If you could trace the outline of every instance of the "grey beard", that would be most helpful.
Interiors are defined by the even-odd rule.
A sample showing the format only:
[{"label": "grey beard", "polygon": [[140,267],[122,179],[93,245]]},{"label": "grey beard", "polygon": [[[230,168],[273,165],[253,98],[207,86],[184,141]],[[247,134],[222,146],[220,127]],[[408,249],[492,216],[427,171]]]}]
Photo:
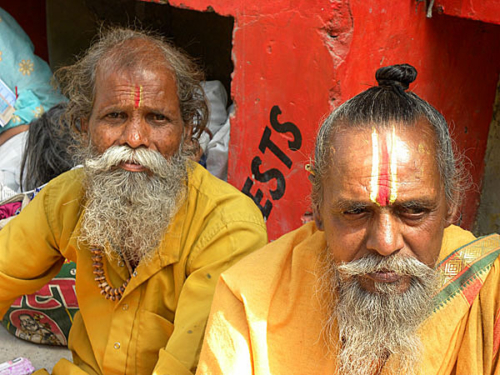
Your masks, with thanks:
[{"label": "grey beard", "polygon": [[[389,369],[389,373],[400,374],[416,374],[420,360],[422,346],[417,330],[433,310],[432,298],[437,288],[436,271],[413,258],[394,255],[386,258],[372,253],[364,258],[348,263],[336,265],[327,248],[322,264],[317,291],[326,314],[323,333],[328,349],[338,347],[337,362],[339,374],[358,375],[375,374],[384,366]],[[404,292],[398,292],[398,286],[376,283],[376,293],[369,292],[360,287],[359,276],[382,269],[395,272],[401,275],[412,275],[409,288]],[[385,364],[390,355],[392,360]]]},{"label": "grey beard", "polygon": [[[113,146],[101,155],[87,158],[85,164],[85,207],[79,240],[93,247],[99,247],[109,256],[117,253],[132,264],[138,264],[140,260],[149,261],[160,244],[187,191],[187,158],[180,152],[167,160],[160,153],[143,148],[134,150],[126,146]],[[122,162],[133,161],[148,168],[149,172],[128,172],[116,166]]]}]

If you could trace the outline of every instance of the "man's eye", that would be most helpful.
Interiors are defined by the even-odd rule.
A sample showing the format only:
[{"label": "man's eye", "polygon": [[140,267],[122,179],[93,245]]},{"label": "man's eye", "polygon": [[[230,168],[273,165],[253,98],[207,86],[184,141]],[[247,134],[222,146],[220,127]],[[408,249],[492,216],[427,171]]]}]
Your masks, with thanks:
[{"label": "man's eye", "polygon": [[346,221],[351,222],[356,222],[364,220],[369,217],[370,213],[369,209],[366,207],[351,207],[353,208],[349,208],[342,211],[342,216]]},{"label": "man's eye", "polygon": [[158,121],[166,120],[166,117],[164,115],[160,114],[154,114],[154,119]]},{"label": "man's eye", "polygon": [[420,207],[403,207],[400,211],[400,215],[404,216],[406,218],[413,220],[417,220],[422,218],[428,211],[426,208]]},{"label": "man's eye", "polygon": [[152,113],[148,115],[149,119],[155,122],[162,123],[169,121],[169,119],[164,115],[160,113]]},{"label": "man's eye", "polygon": [[367,212],[366,208],[362,207],[358,207],[354,208],[343,211],[343,214],[347,216],[358,216],[366,213]]},{"label": "man's eye", "polygon": [[120,112],[113,112],[106,114],[106,116],[105,117],[109,119],[121,119],[125,117],[125,114]]}]

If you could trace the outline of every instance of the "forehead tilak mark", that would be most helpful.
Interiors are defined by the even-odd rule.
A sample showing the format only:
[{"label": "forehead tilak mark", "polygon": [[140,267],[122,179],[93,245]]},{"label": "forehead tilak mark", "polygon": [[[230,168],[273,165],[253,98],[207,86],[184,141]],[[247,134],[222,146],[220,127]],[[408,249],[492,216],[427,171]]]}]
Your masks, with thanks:
[{"label": "forehead tilak mark", "polygon": [[373,127],[372,138],[372,171],[370,185],[370,200],[380,206],[385,206],[394,203],[397,198],[397,153],[395,129],[393,126],[392,132],[388,133],[386,137],[380,139],[377,131]]},{"label": "forehead tilak mark", "polygon": [[389,201],[389,205],[395,202],[397,198],[397,157],[397,153],[395,128],[393,125],[390,142],[387,143],[391,145],[390,174],[391,172],[391,191]]},{"label": "forehead tilak mark", "polygon": [[139,108],[142,102],[142,99],[143,89],[142,85],[137,85],[136,84],[135,89],[132,89],[132,93],[134,100],[134,106],[136,109]]},{"label": "forehead tilak mark", "polygon": [[370,200],[375,203],[377,203],[378,190],[379,168],[379,157],[378,134],[375,128],[373,128],[372,135],[372,169],[370,185],[371,190],[370,193]]},{"label": "forehead tilak mark", "polygon": [[379,143],[380,150],[381,154],[381,162],[379,162],[378,181],[378,193],[376,201],[381,207],[387,205],[389,198],[389,160],[388,145],[387,138],[382,138]]}]

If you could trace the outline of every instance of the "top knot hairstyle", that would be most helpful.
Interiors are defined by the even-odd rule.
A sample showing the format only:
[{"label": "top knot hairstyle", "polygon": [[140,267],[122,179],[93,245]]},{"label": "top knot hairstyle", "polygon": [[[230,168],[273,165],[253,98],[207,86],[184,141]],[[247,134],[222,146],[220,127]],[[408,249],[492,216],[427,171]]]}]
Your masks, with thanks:
[{"label": "top knot hairstyle", "polygon": [[[79,123],[81,118],[89,118],[91,114],[95,93],[97,69],[127,69],[139,66],[158,67],[164,67],[173,73],[176,81],[181,113],[186,126],[193,125],[193,136],[199,136],[206,126],[208,119],[208,109],[203,90],[199,83],[204,79],[204,75],[191,58],[172,45],[160,36],[144,31],[138,31],[125,28],[115,27],[103,30],[98,39],[89,49],[82,58],[73,65],[61,68],[54,74],[63,92],[70,100],[66,112],[66,119],[76,131],[80,131]],[[164,57],[158,61],[158,53]]]},{"label": "top knot hairstyle", "polygon": [[312,202],[316,207],[320,205],[322,200],[322,181],[331,161],[330,146],[331,138],[338,129],[357,129],[375,126],[382,127],[396,123],[402,126],[416,126],[419,121],[423,119],[429,123],[434,131],[436,138],[436,148],[438,166],[448,202],[459,206],[467,179],[462,164],[457,162],[446,120],[435,108],[412,92],[407,92],[410,85],[417,78],[417,70],[409,64],[401,64],[379,68],[375,76],[379,86],[372,87],[350,99],[333,111],[323,123],[317,135],[314,159],[314,166],[311,173],[312,189]]},{"label": "top knot hairstyle", "polygon": [[397,88],[402,88],[403,90],[407,90],[410,84],[416,79],[417,75],[417,71],[413,66],[406,64],[400,64],[402,65],[397,65],[385,67],[378,69],[375,76],[379,86],[383,86]]}]

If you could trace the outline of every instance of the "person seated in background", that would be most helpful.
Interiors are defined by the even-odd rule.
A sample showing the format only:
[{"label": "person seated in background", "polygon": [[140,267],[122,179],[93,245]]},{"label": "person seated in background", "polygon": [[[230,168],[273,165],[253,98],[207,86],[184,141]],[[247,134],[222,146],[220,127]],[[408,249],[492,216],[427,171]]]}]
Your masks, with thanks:
[{"label": "person seated in background", "polygon": [[361,93],[334,110],[322,125],[316,140],[314,164],[309,167],[315,220],[284,236],[244,259],[221,276],[215,295],[198,369],[198,374],[363,374],[495,374],[499,373],[500,313],[500,237],[496,234],[480,238],[452,224],[465,186],[460,158],[455,157],[446,121],[436,109],[412,92],[405,92],[418,73],[412,66],[404,64],[380,68],[375,75],[379,85]]},{"label": "person seated in background", "polygon": [[75,144],[74,137],[71,136],[71,131],[68,124],[63,120],[66,104],[63,102],[51,108],[39,118],[31,122],[29,128],[26,145],[20,167],[20,173],[21,191],[30,191],[40,187],[62,173],[69,170],[74,167],[74,163],[71,151]]},{"label": "person seated in background", "polygon": [[27,136],[28,124],[35,119],[40,117],[45,110],[60,102],[65,101],[64,97],[50,85],[52,73],[47,63],[34,54],[34,47],[30,39],[14,19],[0,7],[0,156],[0,201],[20,191],[20,165]]},{"label": "person seated in background", "polygon": [[84,167],[66,172],[49,182],[26,208],[0,231],[0,317],[5,313],[16,297],[37,290],[57,274],[65,258],[77,263],[76,290],[80,310],[74,317],[68,345],[72,352],[73,363],[63,359],[54,366],[53,374],[83,373],[96,374],[189,374],[195,371],[215,285],[220,273],[247,254],[263,246],[267,241],[266,227],[259,210],[253,201],[228,184],[216,178],[188,157],[198,152],[198,143],[192,139],[202,132],[207,120],[207,107],[200,84],[202,75],[191,60],[161,38],[133,30],[114,28],[105,33],[76,64],[58,70],[57,77],[69,100],[65,116],[78,143],[77,156]]}]

